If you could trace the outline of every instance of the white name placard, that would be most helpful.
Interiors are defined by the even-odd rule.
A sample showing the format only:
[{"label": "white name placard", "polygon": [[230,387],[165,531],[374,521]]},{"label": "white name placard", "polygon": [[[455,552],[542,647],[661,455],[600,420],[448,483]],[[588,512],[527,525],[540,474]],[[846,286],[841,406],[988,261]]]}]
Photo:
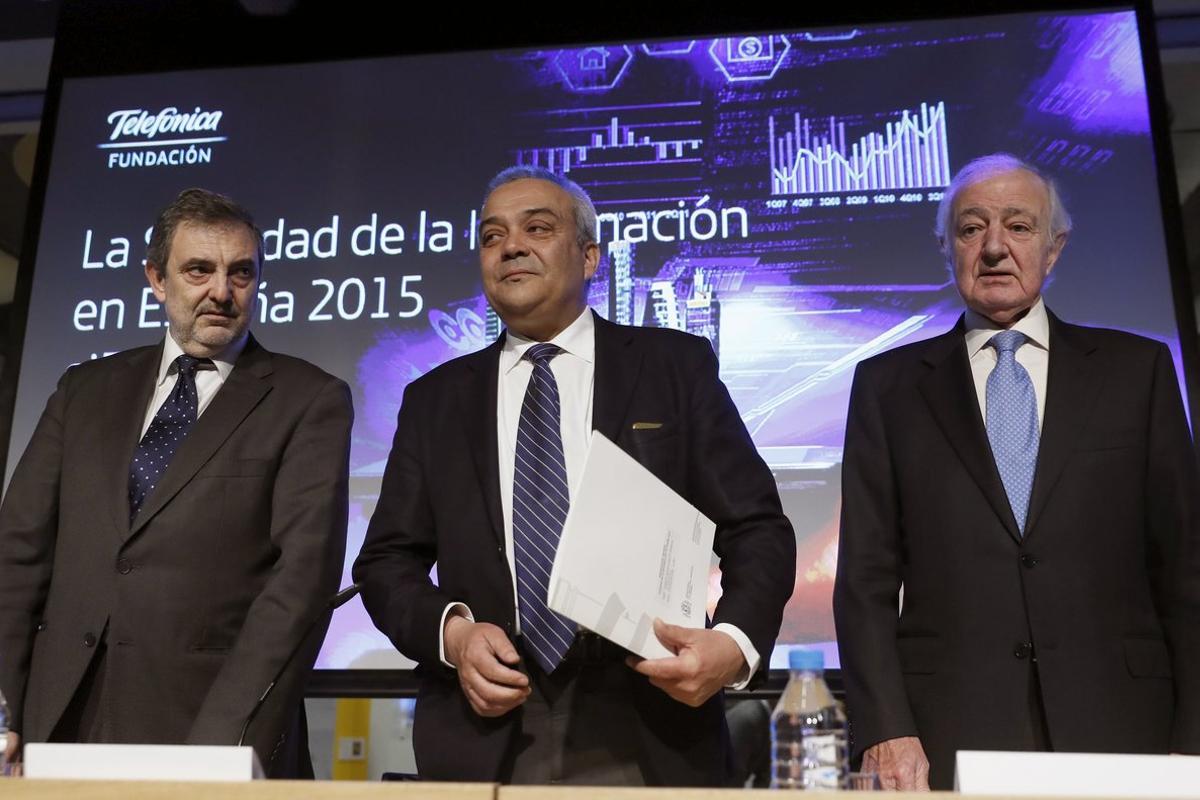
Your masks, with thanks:
[{"label": "white name placard", "polygon": [[183,781],[247,781],[264,777],[253,748],[228,746],[29,743],[24,749],[24,771],[27,778]]}]

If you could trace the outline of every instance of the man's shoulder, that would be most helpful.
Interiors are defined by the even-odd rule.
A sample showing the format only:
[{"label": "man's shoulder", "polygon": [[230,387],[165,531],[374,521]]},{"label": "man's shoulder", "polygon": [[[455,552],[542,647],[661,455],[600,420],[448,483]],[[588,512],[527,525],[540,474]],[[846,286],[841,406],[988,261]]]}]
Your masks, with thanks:
[{"label": "man's shoulder", "polygon": [[1158,340],[1124,330],[1104,327],[1074,324],[1055,319],[1051,333],[1083,349],[1099,348],[1116,355],[1128,354],[1137,357],[1146,357],[1166,348],[1165,344]]},{"label": "man's shoulder", "polygon": [[263,352],[269,359],[272,372],[283,379],[315,384],[339,383],[344,385],[344,381],[315,364],[300,357],[268,350],[264,348]]},{"label": "man's shoulder", "polygon": [[111,375],[131,367],[150,368],[157,366],[158,355],[161,351],[161,343],[132,348],[74,364],[67,368],[63,379],[69,378],[73,386],[84,386],[98,380],[105,380]]},{"label": "man's shoulder", "polygon": [[654,328],[617,325],[618,330],[629,331],[630,335],[649,346],[659,347],[671,349],[681,348],[704,349],[712,349],[709,340],[701,336],[687,332],[668,328]]},{"label": "man's shoulder", "polygon": [[958,325],[949,330],[927,338],[897,346],[859,361],[858,370],[860,375],[879,376],[900,372],[907,373],[919,364],[940,361],[950,356],[963,342],[962,331]]},{"label": "man's shoulder", "polygon": [[[900,380],[909,380],[924,373],[928,367],[937,365],[952,357],[966,356],[965,343],[961,326],[956,326],[944,332],[928,338],[898,346],[860,361],[857,366],[857,373],[860,379],[869,383],[890,383]],[[1067,345],[1084,352],[1098,351],[1115,360],[1133,359],[1140,360],[1150,359],[1167,348],[1161,341],[1119,329],[1072,324],[1052,316],[1051,329],[1051,347]]]},{"label": "man's shoulder", "polygon": [[118,367],[150,361],[157,363],[157,356],[161,352],[162,342],[140,346],[108,354],[76,364],[74,368],[82,372],[96,371],[100,372]]},{"label": "man's shoulder", "polygon": [[597,337],[611,337],[615,339],[625,341],[649,354],[664,354],[670,356],[673,362],[681,356],[706,357],[715,354],[711,342],[704,337],[675,329],[632,326],[609,322],[597,316],[596,325]]},{"label": "man's shoulder", "polygon": [[481,370],[486,370],[499,361],[499,347],[497,343],[493,343],[477,351],[455,357],[434,367],[407,385],[406,397],[413,392],[421,393],[455,391],[465,379]]},{"label": "man's shoulder", "polygon": [[241,380],[262,381],[273,388],[274,407],[278,409],[288,408],[297,413],[312,407],[314,403],[324,403],[320,406],[327,411],[336,409],[350,417],[353,413],[352,393],[346,382],[315,364],[299,357],[268,350],[256,341],[251,341],[238,358],[233,375],[242,375]]}]

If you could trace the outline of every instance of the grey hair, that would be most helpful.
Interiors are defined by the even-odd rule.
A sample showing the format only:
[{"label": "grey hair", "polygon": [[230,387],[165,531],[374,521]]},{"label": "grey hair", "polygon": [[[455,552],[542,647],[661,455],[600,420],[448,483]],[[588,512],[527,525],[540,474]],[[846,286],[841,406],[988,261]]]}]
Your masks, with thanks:
[{"label": "grey hair", "polygon": [[487,185],[484,201],[498,188],[506,184],[523,179],[535,179],[548,181],[560,187],[571,196],[577,231],[577,240],[581,247],[598,242],[597,231],[597,213],[593,202],[585,190],[578,184],[572,180],[541,167],[529,165],[517,165],[506,168],[495,175]]},{"label": "grey hair", "polygon": [[1030,173],[1041,181],[1047,191],[1049,208],[1051,240],[1072,230],[1072,220],[1062,201],[1055,181],[1027,162],[1009,153],[999,152],[979,157],[970,161],[956,173],[943,195],[938,207],[935,225],[935,233],[940,244],[946,247],[946,232],[950,226],[955,198],[964,188],[999,174],[1020,170]]},{"label": "grey hair", "polygon": [[146,261],[154,267],[160,276],[164,274],[169,256],[174,234],[180,224],[188,223],[212,226],[241,224],[247,227],[255,238],[259,269],[263,263],[263,234],[255,224],[249,211],[228,197],[202,188],[184,189],[168,206],[161,211],[154,224],[147,248]]}]

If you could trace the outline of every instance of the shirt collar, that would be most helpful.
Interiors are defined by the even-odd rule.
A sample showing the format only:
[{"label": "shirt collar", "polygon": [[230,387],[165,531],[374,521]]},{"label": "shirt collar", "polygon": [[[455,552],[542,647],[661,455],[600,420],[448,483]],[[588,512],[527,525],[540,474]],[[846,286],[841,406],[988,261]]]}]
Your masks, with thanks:
[{"label": "shirt collar", "polygon": [[[216,356],[211,359],[222,381],[226,380],[234,368],[237,359],[244,348],[248,337],[244,336],[232,343]],[[184,354],[182,349],[168,332],[165,340],[159,367],[156,385],[161,386],[173,373],[171,368],[177,357]]]},{"label": "shirt collar", "polygon": [[[550,341],[564,351],[588,363],[593,363],[595,350],[594,319],[590,308],[585,308],[579,317]],[[505,374],[513,369],[522,359],[526,350],[538,342],[524,337],[508,328],[501,355],[500,368],[501,374]]]},{"label": "shirt collar", "polygon": [[[1030,343],[1048,352],[1049,348],[1049,323],[1043,300],[1040,296],[1024,317],[1010,328],[1024,334]],[[995,333],[1003,329],[992,321],[972,310],[968,309],[965,314],[966,331],[965,336],[968,357],[972,358],[984,348]]]}]

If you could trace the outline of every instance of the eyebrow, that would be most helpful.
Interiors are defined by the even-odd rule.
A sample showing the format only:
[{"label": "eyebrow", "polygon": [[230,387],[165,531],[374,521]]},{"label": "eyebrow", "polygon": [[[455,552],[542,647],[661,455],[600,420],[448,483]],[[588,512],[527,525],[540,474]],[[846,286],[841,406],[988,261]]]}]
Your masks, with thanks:
[{"label": "eyebrow", "polygon": [[213,266],[214,262],[209,259],[194,257],[183,262],[179,265],[181,269],[186,269],[195,266]]},{"label": "eyebrow", "polygon": [[[180,270],[185,270],[194,266],[207,267],[215,267],[215,263],[212,260],[200,257],[194,257],[178,265]],[[258,266],[256,258],[244,258],[232,261],[229,265],[229,269],[236,268],[248,265],[254,266],[256,270]]]},{"label": "eyebrow", "polygon": [[[1027,215],[1036,219],[1038,218],[1038,213],[1027,208],[1009,206],[1001,209],[1001,218],[1007,218],[1020,215]],[[988,210],[978,206],[961,209],[958,213],[957,218],[969,215],[984,217],[988,216]]]},{"label": "eyebrow", "polygon": [[[551,215],[556,219],[561,219],[560,215],[553,209],[548,207],[538,207],[524,210],[520,214],[520,218],[525,219],[543,213]],[[479,226],[481,228],[489,224],[503,225],[501,219],[497,215],[493,215],[480,221]]]}]

